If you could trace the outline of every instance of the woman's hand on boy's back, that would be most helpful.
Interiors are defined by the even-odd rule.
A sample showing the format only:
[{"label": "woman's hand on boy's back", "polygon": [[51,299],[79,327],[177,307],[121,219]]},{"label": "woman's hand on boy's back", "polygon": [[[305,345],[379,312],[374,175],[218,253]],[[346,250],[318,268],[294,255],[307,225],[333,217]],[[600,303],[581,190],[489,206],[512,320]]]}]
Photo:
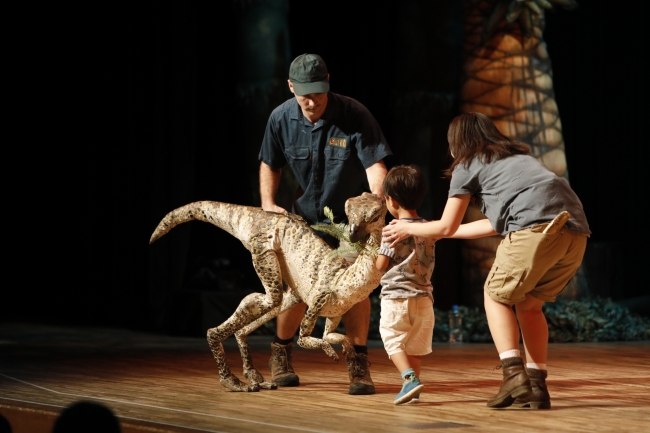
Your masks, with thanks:
[{"label": "woman's hand on boy's back", "polygon": [[383,228],[382,232],[383,242],[391,242],[390,248],[394,248],[398,242],[402,240],[407,238],[413,234],[409,232],[409,227],[414,225],[402,220],[394,219],[388,225]]}]

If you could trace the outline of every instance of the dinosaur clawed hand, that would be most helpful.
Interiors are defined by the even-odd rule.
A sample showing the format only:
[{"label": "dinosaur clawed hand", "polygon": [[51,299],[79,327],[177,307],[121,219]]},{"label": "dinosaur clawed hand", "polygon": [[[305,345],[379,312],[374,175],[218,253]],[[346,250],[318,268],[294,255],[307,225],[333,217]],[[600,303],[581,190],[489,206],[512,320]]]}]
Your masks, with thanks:
[{"label": "dinosaur clawed hand", "polygon": [[338,356],[330,344],[324,341],[323,341],[321,345],[321,347],[326,354],[332,359],[336,362],[340,361]]},{"label": "dinosaur clawed hand", "polygon": [[327,334],[323,336],[323,340],[330,344],[342,344],[343,354],[346,355],[351,351],[354,351],[354,349],[351,342],[347,336],[343,334],[332,332]]},{"label": "dinosaur clawed hand", "polygon": [[331,344],[324,340],[315,337],[307,336],[300,336],[297,342],[301,347],[309,349],[314,349],[321,348],[330,358],[336,362],[340,359],[332,347]]}]

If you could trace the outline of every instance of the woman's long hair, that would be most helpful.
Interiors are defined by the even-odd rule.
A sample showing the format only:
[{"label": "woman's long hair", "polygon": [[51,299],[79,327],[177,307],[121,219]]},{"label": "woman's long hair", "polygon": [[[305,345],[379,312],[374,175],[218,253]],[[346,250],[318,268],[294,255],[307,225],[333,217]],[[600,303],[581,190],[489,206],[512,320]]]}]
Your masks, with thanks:
[{"label": "woman's long hair", "polygon": [[487,163],[517,154],[531,155],[529,146],[522,142],[510,139],[501,133],[490,119],[485,114],[474,112],[459,114],[450,123],[448,134],[449,149],[454,159],[450,167],[443,172],[447,178],[451,178],[453,171],[457,165],[462,164],[467,167],[475,157],[479,157]]}]

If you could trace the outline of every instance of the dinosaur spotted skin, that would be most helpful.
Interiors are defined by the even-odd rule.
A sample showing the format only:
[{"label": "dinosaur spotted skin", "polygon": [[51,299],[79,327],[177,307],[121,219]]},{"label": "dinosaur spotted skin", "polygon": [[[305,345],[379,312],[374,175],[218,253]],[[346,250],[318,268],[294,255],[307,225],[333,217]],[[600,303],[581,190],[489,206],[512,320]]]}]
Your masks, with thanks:
[{"label": "dinosaur spotted skin", "polygon": [[[254,268],[266,292],[246,295],[232,315],[220,325],[207,331],[207,340],[218,366],[220,383],[229,390],[250,392],[276,388],[254,368],[246,336],[261,325],[297,303],[304,302],[308,307],[301,323],[298,344],[302,347],[312,349],[320,348],[335,361],[339,359],[331,344],[341,344],[346,357],[355,356],[353,345],[346,336],[335,332],[343,314],[355,304],[366,298],[378,285],[382,274],[375,268],[376,250],[380,244],[382,229],[385,223],[386,207],[383,199],[373,194],[365,193],[347,200],[345,207],[350,229],[350,239],[355,242],[364,238],[369,248],[361,252],[354,263],[350,264],[340,257],[331,254],[332,248],[316,234],[300,216],[289,213],[285,215],[265,211],[260,208],[210,201],[195,202],[176,209],[166,215],[151,236],[151,244],[179,224],[194,220],[208,222],[226,231],[240,240],[251,254]],[[243,362],[243,372],[249,383],[243,383],[229,370],[221,341],[234,334],[237,340]],[[327,317],[323,339],[310,336],[319,316]]]}]

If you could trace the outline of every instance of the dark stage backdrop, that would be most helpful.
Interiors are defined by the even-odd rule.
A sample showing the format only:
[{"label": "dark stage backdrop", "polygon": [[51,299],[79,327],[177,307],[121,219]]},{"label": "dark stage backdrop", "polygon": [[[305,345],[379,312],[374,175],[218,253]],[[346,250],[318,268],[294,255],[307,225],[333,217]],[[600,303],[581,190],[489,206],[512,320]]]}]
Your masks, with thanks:
[{"label": "dark stage backdrop", "polygon": [[[75,127],[66,152],[57,152],[48,163],[53,173],[49,181],[66,180],[57,190],[58,228],[43,250],[49,263],[47,275],[36,275],[29,285],[6,289],[0,319],[117,326],[175,332],[204,329],[206,310],[260,287],[247,253],[238,241],[209,224],[196,222],[180,226],[152,246],[147,242],[158,221],[170,210],[195,200],[213,200],[259,206],[257,187],[257,154],[268,113],[289,96],[285,82],[290,59],[304,52],[320,53],[330,67],[332,91],[356,98],[367,106],[377,119],[396,154],[388,163],[421,163],[428,174],[430,194],[421,211],[426,218],[440,217],[446,198],[447,185],[440,172],[449,163],[446,152],[446,126],[455,113],[460,74],[462,25],[460,2],[419,0],[360,2],[333,0],[314,8],[309,1],[252,1],[128,3],[92,2],[75,11],[75,19],[55,10],[51,24],[42,29],[44,39],[67,35],[52,75],[71,103],[71,109],[53,110],[47,116]],[[590,293],[622,299],[644,295],[642,258],[647,258],[640,207],[644,193],[637,193],[647,152],[641,152],[641,95],[645,90],[641,14],[603,0],[581,1],[579,10],[547,13],[546,39],[553,66],[556,97],[564,130],[571,185],[582,199],[593,232],[585,264]],[[444,308],[463,301],[458,288],[460,251],[456,241],[444,240],[438,244],[434,282],[437,307]],[[292,188],[290,175],[282,182]]]}]

